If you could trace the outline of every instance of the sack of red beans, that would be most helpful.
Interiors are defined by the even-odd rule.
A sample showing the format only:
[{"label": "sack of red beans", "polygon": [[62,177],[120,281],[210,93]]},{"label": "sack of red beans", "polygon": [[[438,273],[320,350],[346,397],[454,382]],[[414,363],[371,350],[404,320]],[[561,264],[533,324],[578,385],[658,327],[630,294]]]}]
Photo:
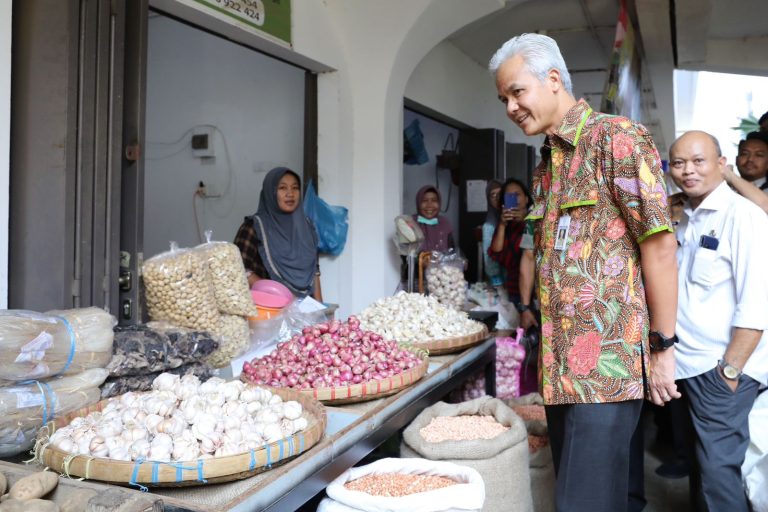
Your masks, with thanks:
[{"label": "sack of red beans", "polygon": [[385,458],[364,466],[351,468],[330,483],[326,489],[327,497],[319,504],[318,512],[460,512],[482,510],[485,498],[485,487],[481,475],[472,468],[452,463],[415,458]]}]

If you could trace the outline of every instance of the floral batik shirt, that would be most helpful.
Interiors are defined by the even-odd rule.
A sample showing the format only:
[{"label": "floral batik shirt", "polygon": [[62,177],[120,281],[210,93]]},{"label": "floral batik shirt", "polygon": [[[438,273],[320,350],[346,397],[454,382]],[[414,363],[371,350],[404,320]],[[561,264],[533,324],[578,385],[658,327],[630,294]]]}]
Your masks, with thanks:
[{"label": "floral batik shirt", "polygon": [[[644,398],[644,376],[648,367],[648,317],[641,271],[639,244],[658,231],[672,231],[658,153],[652,140],[645,128],[625,118],[594,112],[583,99],[569,110],[555,134],[549,137],[552,157],[537,168],[533,182],[534,205],[527,219],[535,222],[535,250],[541,308],[542,339],[539,370],[542,396],[547,405],[613,402]],[[561,242],[556,244],[559,227]]]}]

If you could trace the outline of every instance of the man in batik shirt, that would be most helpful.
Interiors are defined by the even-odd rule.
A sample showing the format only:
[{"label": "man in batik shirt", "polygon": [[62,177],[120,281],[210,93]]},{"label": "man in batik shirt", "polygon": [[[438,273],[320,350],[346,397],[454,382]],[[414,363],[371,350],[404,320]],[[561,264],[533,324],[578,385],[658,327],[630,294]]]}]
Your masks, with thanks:
[{"label": "man in batik shirt", "polygon": [[679,396],[674,380],[674,335],[677,297],[676,244],[669,216],[658,153],[646,129],[628,119],[594,112],[585,101],[576,101],[572,94],[569,74],[556,43],[550,37],[526,33],[503,44],[488,66],[495,75],[499,97],[506,106],[507,115],[527,135],[545,134],[551,151],[550,161],[537,167],[533,183],[534,204],[528,218],[535,221],[535,256],[541,306],[540,388],[544,399],[557,478],[556,491],[557,511],[617,512],[628,509],[629,442],[637,426],[644,396],[660,405]]}]

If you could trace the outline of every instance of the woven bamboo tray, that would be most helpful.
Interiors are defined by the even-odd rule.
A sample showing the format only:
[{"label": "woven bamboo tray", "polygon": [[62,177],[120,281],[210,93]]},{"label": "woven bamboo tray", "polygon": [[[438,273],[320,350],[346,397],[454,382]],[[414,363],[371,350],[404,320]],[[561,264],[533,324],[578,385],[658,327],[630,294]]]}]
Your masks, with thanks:
[{"label": "woven bamboo tray", "polygon": [[428,353],[421,347],[408,346],[409,350],[414,351],[421,359],[421,364],[386,379],[374,380],[343,387],[310,389],[300,390],[305,396],[310,396],[326,404],[340,405],[360,402],[377,399],[394,394],[416,382],[424,376],[428,368]]},{"label": "woven bamboo tray", "polygon": [[48,436],[74,419],[102,409],[107,402],[106,400],[74,412],[50,422],[40,430],[35,448],[35,459],[40,463],[70,478],[74,476],[116,484],[133,485],[143,488],[150,486],[165,487],[211,484],[243,479],[268,470],[289,460],[306,451],[320,440],[325,431],[327,420],[325,408],[310,397],[291,389],[278,389],[260,385],[287,400],[296,400],[303,406],[308,425],[306,429],[291,436],[258,449],[235,455],[181,462],[139,461],[121,461],[82,455],[72,455],[48,444]]},{"label": "woven bamboo tray", "polygon": [[458,352],[478,344],[487,339],[489,335],[487,327],[484,324],[482,330],[476,333],[469,335],[438,340],[430,340],[423,342],[415,343],[419,348],[423,348],[429,351],[430,355],[434,356]]}]

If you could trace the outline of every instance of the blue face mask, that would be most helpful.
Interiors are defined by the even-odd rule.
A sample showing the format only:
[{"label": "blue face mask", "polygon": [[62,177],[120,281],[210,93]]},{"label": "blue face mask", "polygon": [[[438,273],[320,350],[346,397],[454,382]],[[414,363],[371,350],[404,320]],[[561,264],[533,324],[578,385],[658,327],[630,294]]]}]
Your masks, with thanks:
[{"label": "blue face mask", "polygon": [[418,223],[429,225],[436,225],[439,223],[439,219],[437,217],[430,219],[428,219],[420,215],[418,215],[417,220]]}]

